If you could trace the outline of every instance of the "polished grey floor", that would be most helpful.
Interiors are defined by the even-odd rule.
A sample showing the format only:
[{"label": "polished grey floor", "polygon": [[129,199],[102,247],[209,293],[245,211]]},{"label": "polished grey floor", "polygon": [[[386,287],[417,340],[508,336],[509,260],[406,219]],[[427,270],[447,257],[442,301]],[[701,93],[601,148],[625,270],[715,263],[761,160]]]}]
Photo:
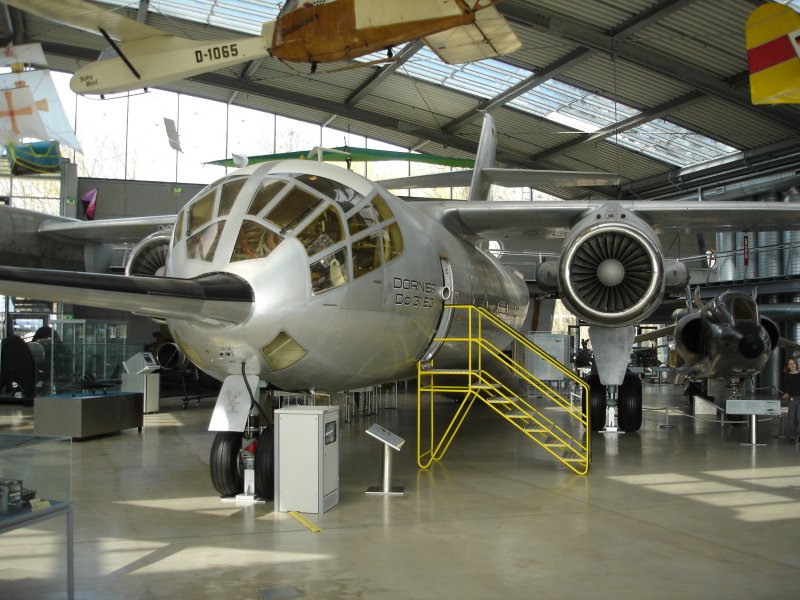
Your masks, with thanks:
[{"label": "polished grey floor", "polygon": [[[215,495],[208,476],[210,399],[183,410],[178,400],[162,400],[161,413],[146,416],[144,430],[73,443],[72,497],[75,509],[76,596],[81,599],[202,598],[280,599],[287,598],[417,599],[704,598],[800,598],[800,445],[778,438],[779,420],[760,421],[758,433],[765,446],[747,446],[747,425],[722,425],[712,416],[680,416],[684,403],[676,386],[647,384],[644,393],[646,410],[642,430],[636,434],[592,436],[593,461],[589,476],[577,476],[552,461],[483,407],[475,407],[444,460],[423,471],[416,466],[416,396],[401,395],[397,409],[380,409],[375,416],[359,416],[341,425],[340,504],[324,514],[303,515],[322,530],[316,534],[290,515],[273,511],[273,504],[243,505],[224,503]],[[64,598],[64,523],[56,519],[0,536],[0,598]],[[407,489],[403,497],[365,496],[367,486],[380,484],[381,448],[363,431],[375,421],[408,440],[394,460],[394,483]],[[0,432],[32,430],[32,409],[0,405]],[[666,405],[674,428],[663,428]],[[453,411],[452,401],[442,401],[441,411]]]}]

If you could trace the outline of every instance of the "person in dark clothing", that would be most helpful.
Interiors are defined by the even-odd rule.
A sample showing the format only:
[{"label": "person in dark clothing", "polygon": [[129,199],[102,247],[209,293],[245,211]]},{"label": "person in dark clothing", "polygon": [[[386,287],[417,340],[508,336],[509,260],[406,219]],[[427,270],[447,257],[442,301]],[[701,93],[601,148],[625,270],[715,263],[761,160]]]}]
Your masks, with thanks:
[{"label": "person in dark clothing", "polygon": [[784,371],[784,376],[782,388],[782,399],[789,402],[788,414],[789,434],[794,441],[800,441],[800,372],[796,358],[790,358],[787,361]]}]

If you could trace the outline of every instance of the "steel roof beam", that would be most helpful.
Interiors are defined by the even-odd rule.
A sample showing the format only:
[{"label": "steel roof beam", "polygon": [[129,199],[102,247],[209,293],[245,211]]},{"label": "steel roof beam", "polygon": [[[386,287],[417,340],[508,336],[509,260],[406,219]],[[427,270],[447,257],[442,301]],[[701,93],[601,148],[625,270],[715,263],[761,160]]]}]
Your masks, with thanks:
[{"label": "steel roof beam", "polygon": [[[538,71],[532,76],[490,99],[482,101],[475,108],[454,120],[443,129],[448,132],[455,132],[473,120],[483,112],[489,112],[498,107],[506,104],[515,98],[540,85],[589,58],[593,52],[589,49],[584,47],[576,50]],[[618,40],[624,40],[650,25],[671,12],[676,11],[695,0],[663,0],[651,8],[635,16],[611,32],[611,38]]]},{"label": "steel roof beam", "polygon": [[591,55],[591,51],[585,48],[581,48],[572,52],[494,97],[480,102],[476,107],[457,118],[444,127],[444,131],[451,133],[459,130],[479,116],[482,112],[490,112],[496,108],[506,104],[517,97],[555,77],[560,73],[582,62]]},{"label": "steel roof beam", "polygon": [[396,56],[392,62],[384,66],[371,76],[371,78],[355,91],[345,100],[345,104],[350,105],[355,105],[366,95],[383,81],[395,72],[424,46],[423,40],[417,40],[407,44]]},{"label": "steel roof beam", "polygon": [[594,132],[585,134],[576,139],[564,143],[534,155],[531,159],[536,162],[550,158],[563,153],[571,149],[584,144],[605,139],[614,135],[634,128],[660,117],[674,109],[689,104],[705,97],[702,92],[695,91],[657,106],[651,109],[610,125]]},{"label": "steel roof beam", "polygon": [[749,92],[746,88],[735,86],[702,69],[647,49],[629,44],[620,39],[563,17],[525,8],[507,3],[501,3],[497,5],[499,11],[512,21],[516,21],[534,29],[562,38],[590,49],[607,53],[689,85],[702,92],[737,105],[750,111],[775,121],[796,131],[800,131],[800,120],[792,110],[771,106],[766,109],[752,105]]}]

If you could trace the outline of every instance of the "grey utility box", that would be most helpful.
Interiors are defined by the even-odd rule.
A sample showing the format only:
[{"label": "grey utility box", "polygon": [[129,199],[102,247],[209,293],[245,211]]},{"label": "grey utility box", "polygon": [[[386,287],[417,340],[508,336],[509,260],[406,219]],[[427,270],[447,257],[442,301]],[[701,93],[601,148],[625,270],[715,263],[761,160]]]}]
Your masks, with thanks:
[{"label": "grey utility box", "polygon": [[339,408],[335,406],[288,406],[274,411],[276,443],[275,508],[283,512],[294,511],[312,513],[322,513],[339,503]]}]

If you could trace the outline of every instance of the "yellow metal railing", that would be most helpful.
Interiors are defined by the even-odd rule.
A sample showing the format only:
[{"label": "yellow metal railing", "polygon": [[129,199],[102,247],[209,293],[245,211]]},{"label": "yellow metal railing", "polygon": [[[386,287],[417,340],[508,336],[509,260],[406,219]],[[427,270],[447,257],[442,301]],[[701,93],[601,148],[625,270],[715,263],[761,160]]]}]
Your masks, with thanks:
[{"label": "yellow metal railing", "polygon": [[[451,307],[455,315],[466,312],[466,335],[436,339],[447,344],[465,344],[467,357],[465,367],[458,369],[437,368],[434,361],[418,362],[417,458],[420,468],[427,468],[434,462],[442,459],[476,400],[480,400],[517,429],[574,472],[582,475],[588,472],[590,461],[590,440],[587,401],[577,407],[568,399],[534,375],[485,337],[483,333],[491,329],[500,331],[562,373],[582,390],[582,398],[589,399],[589,386],[578,376],[487,310],[476,306],[463,305]],[[534,389],[549,406],[557,409],[564,423],[559,424],[514,391],[490,371],[492,361],[498,362],[520,381]],[[435,394],[464,393],[463,399],[438,440],[436,439]],[[427,421],[423,423],[423,397],[427,397]],[[423,428],[428,430],[428,447],[423,450]],[[457,378],[457,383],[441,381],[446,378]]]}]

